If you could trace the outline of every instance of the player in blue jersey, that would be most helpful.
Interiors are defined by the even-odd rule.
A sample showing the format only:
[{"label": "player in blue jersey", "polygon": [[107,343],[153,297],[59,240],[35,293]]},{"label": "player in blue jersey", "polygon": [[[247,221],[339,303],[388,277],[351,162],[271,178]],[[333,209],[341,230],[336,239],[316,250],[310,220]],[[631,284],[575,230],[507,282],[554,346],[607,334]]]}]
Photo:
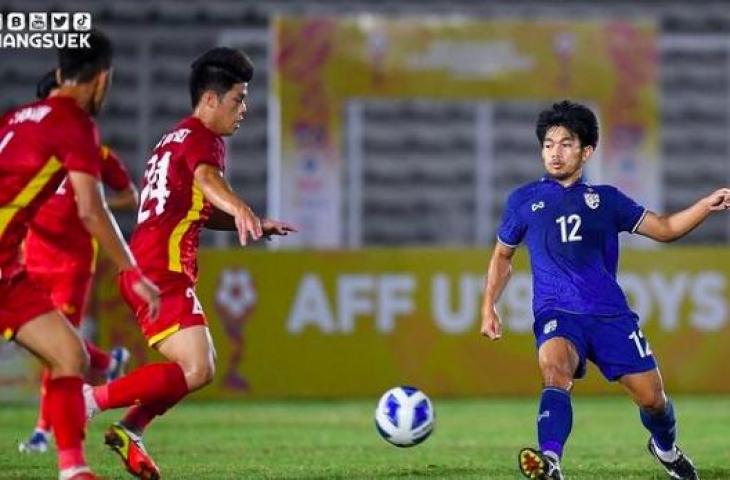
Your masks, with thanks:
[{"label": "player in blue jersey", "polygon": [[484,294],[481,333],[494,341],[502,337],[502,323],[495,306],[510,277],[512,257],[517,246],[524,241],[528,248],[533,276],[534,331],[543,386],[537,419],[539,449],[525,448],[519,454],[519,468],[526,477],[541,480],[562,479],[560,459],[572,426],[572,410],[570,394],[574,380],[585,375],[586,360],[592,360],[608,380],[620,382],[638,406],[642,423],[649,430],[648,450],[674,479],[698,479],[692,461],[676,446],[676,420],[671,401],[666,396],[657,363],[616,279],[619,249],[618,234],[624,232],[637,233],[661,242],[670,242],[683,236],[695,228],[714,211],[728,209],[730,205],[730,189],[720,189],[682,211],[668,215],[660,215],[643,208],[614,187],[605,185],[588,185],[583,178],[583,169],[596,147],[598,139],[597,119],[591,110],[580,104],[563,101],[540,113],[536,128],[546,174],[542,179],[515,189],[508,198],[493,256],[490,261]]}]

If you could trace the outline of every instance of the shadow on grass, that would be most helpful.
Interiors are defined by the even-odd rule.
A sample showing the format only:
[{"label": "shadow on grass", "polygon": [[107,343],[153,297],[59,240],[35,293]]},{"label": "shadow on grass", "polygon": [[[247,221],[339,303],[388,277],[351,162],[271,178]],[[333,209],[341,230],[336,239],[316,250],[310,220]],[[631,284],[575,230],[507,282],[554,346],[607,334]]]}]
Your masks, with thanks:
[{"label": "shadow on grass", "polygon": [[462,478],[471,475],[486,474],[486,468],[468,467],[460,467],[446,466],[430,465],[425,468],[407,468],[389,473],[388,476],[393,478],[402,477],[444,478]]},{"label": "shadow on grass", "polygon": [[[364,478],[382,479],[395,478],[423,478],[444,479],[449,478],[453,479],[474,478],[493,478],[488,469],[479,467],[456,467],[429,465],[428,467],[420,468],[393,468],[387,472],[375,471],[368,475],[354,474],[346,475],[330,474],[324,475],[318,474],[298,476],[295,478],[309,480],[348,480]],[[505,478],[501,476],[498,478]]]},{"label": "shadow on grass", "polygon": [[714,479],[720,479],[725,480],[730,479],[730,468],[726,468],[699,468],[699,475],[703,480]]},{"label": "shadow on grass", "polygon": [[[636,480],[665,480],[669,477],[661,468],[655,467],[649,469],[637,468],[623,468],[613,469],[606,467],[598,469],[594,468],[573,468],[564,472],[567,478],[578,480],[587,479],[595,480],[614,479],[618,478]],[[698,473],[702,480],[726,480],[730,479],[730,468],[700,468]]]}]

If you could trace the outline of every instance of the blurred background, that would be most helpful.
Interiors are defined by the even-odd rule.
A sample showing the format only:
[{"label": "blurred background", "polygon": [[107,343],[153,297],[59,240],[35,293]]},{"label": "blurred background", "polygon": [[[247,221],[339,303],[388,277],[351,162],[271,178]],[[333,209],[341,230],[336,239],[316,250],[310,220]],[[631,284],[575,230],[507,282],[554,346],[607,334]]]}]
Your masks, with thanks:
[{"label": "blurred background", "polygon": [[[418,1],[140,1],[0,1],[1,13],[43,11],[91,12],[93,23],[111,36],[116,48],[114,83],[105,108],[98,119],[103,140],[120,154],[136,180],[140,178],[152,147],[166,130],[191,111],[186,79],[193,59],[211,46],[224,45],[243,49],[257,65],[249,90],[247,119],[228,144],[226,176],[257,213],[290,221],[302,230],[294,237],[241,250],[231,234],[207,232],[202,236],[200,295],[219,349],[219,371],[215,386],[198,394],[207,398],[370,397],[395,384],[412,383],[439,397],[534,393],[539,390],[531,327],[529,260],[523,250],[516,260],[517,271],[501,303],[507,337],[496,345],[479,338],[479,295],[500,215],[510,190],[543,175],[534,125],[539,110],[564,97],[589,104],[600,116],[602,138],[587,175],[593,183],[612,183],[652,210],[675,212],[730,180],[730,9],[725,1]],[[729,342],[728,299],[730,215],[716,215],[685,238],[667,247],[626,237],[620,280],[641,320],[672,391],[730,393],[723,359]],[[101,260],[87,331],[105,345],[128,344],[137,363],[150,359],[129,311],[117,295],[112,268]],[[4,49],[0,53],[0,110],[31,100],[40,76],[55,65],[53,51]],[[2,345],[0,357],[0,398],[33,398],[33,362],[10,345]],[[577,393],[612,391],[593,370]],[[136,215],[117,216],[126,236],[132,231]]]}]

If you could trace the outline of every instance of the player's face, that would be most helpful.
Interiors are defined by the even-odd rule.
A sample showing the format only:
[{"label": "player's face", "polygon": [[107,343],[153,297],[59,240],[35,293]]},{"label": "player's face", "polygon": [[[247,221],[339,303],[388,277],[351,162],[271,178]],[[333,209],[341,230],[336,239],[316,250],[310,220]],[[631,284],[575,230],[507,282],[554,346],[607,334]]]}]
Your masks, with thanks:
[{"label": "player's face", "polygon": [[218,132],[222,135],[232,135],[239,127],[245,116],[247,110],[245,101],[248,93],[248,84],[245,82],[235,84],[221,99],[215,111],[216,121],[218,128]]},{"label": "player's face", "polygon": [[590,146],[582,147],[579,139],[574,133],[562,126],[556,126],[549,129],[546,133],[542,148],[542,156],[545,168],[549,175],[557,180],[564,180],[576,178],[582,173],[583,166],[593,150]]}]

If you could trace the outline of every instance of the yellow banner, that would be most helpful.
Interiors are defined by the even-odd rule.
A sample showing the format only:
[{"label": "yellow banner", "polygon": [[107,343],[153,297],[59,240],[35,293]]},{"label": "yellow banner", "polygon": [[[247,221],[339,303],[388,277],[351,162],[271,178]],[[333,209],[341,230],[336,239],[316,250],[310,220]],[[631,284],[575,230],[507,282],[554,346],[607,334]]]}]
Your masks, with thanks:
[{"label": "yellow banner", "polygon": [[[198,395],[205,398],[371,397],[396,384],[413,384],[436,396],[456,396],[535,393],[541,388],[532,332],[531,281],[526,253],[521,249],[515,260],[516,271],[499,305],[506,326],[503,340],[494,343],[479,336],[480,295],[489,252],[484,250],[390,250],[349,252],[268,252],[257,250],[205,251],[200,254],[201,278],[197,292],[209,320],[218,353],[218,372],[214,384]],[[730,252],[723,249],[672,249],[660,251],[627,251],[623,256],[621,279],[634,309],[642,316],[643,329],[658,360],[669,392],[695,393],[730,392],[730,383],[725,378],[726,349],[730,342],[728,319],[728,280],[730,276]],[[100,267],[95,313],[100,321],[103,344],[122,343],[131,347],[138,362],[158,358],[145,345],[107,270]],[[613,391],[596,369],[590,369],[588,378],[577,383],[577,393]]]},{"label": "yellow banner", "polygon": [[613,184],[642,204],[659,206],[658,134],[658,59],[655,24],[645,21],[486,20],[455,16],[387,18],[368,14],[348,17],[277,17],[273,23],[275,44],[271,91],[280,108],[275,111],[279,129],[271,138],[281,149],[281,163],[270,203],[280,205],[278,215],[302,227],[302,233],[286,242],[288,246],[303,244],[330,247],[342,246],[341,220],[344,113],[349,101],[366,99],[467,101],[472,102],[509,101],[539,101],[548,104],[566,98],[590,104],[600,115],[601,135],[599,183]]}]

